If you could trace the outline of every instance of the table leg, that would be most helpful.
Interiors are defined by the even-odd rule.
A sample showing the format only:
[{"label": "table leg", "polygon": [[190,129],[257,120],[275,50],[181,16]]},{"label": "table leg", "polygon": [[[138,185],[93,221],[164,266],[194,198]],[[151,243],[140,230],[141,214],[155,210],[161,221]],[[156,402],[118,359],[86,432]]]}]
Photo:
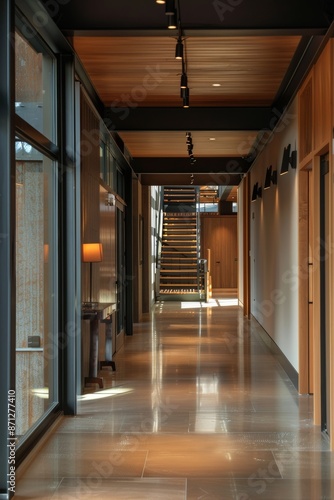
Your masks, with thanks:
[{"label": "table leg", "polygon": [[90,342],[89,365],[89,376],[85,378],[85,384],[90,383],[97,383],[101,389],[103,387],[103,378],[97,376],[98,370],[98,350],[99,330],[98,325],[99,327],[99,322],[97,316],[90,320]]},{"label": "table leg", "polygon": [[105,360],[100,362],[100,369],[105,366],[111,366],[114,371],[116,370],[116,366],[114,361],[112,361],[112,320],[105,320],[106,327],[105,332]]}]

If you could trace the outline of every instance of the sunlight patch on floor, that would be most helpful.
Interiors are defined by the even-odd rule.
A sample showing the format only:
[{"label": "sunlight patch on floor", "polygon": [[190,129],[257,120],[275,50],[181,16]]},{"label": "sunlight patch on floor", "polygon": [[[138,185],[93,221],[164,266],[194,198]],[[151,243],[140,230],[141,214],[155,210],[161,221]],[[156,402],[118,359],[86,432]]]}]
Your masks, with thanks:
[{"label": "sunlight patch on floor", "polygon": [[225,307],[238,306],[238,299],[236,298],[228,298],[216,299],[212,298],[207,302],[181,302],[181,309],[188,309],[220,307]]}]

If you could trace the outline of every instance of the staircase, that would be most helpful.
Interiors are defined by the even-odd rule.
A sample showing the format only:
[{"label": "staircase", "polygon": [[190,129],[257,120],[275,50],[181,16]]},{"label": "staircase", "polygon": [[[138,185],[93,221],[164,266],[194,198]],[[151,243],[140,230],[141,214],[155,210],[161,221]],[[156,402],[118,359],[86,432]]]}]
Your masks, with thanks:
[{"label": "staircase", "polygon": [[202,294],[198,273],[199,265],[198,220],[196,206],[196,188],[190,187],[164,187],[164,203],[163,226],[160,265],[160,281],[159,300],[201,300]]}]

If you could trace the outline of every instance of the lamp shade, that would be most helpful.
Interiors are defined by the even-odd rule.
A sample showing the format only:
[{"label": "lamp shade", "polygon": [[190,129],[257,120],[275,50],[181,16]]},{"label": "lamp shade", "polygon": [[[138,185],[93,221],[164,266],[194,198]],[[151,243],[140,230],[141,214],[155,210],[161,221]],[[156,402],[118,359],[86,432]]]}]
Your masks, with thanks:
[{"label": "lamp shade", "polygon": [[180,88],[183,89],[187,88],[187,77],[186,73],[183,72],[181,76]]},{"label": "lamp shade", "polygon": [[85,262],[98,262],[102,261],[102,244],[100,243],[84,243],[82,246],[82,261]]},{"label": "lamp shade", "polygon": [[290,157],[291,145],[289,144],[288,146],[284,148],[282,161],[281,170],[280,174],[283,175],[287,173],[289,168]]},{"label": "lamp shade", "polygon": [[165,3],[165,14],[168,15],[173,15],[175,12],[175,0],[167,0]]},{"label": "lamp shade", "polygon": [[187,87],[186,89],[182,89],[183,95],[183,108],[189,108],[189,88]]},{"label": "lamp shade", "polygon": [[176,12],[171,15],[168,15],[168,29],[176,29],[177,27],[177,23]]},{"label": "lamp shade", "polygon": [[182,60],[183,58],[183,44],[181,39],[180,38],[177,42],[175,50],[175,58],[178,59]]}]

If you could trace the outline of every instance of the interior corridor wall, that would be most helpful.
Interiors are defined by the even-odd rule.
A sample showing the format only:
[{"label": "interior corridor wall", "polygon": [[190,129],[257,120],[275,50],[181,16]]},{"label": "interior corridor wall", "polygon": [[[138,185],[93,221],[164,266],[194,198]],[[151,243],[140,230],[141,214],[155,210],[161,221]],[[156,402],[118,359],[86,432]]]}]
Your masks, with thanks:
[{"label": "interior corridor wall", "polygon": [[[250,212],[250,229],[251,313],[270,336],[298,373],[298,277],[297,273],[298,259],[298,193],[297,170],[290,167],[288,173],[284,175],[280,175],[284,147],[291,145],[291,150],[298,150],[297,139],[297,104],[295,100],[287,111],[271,136],[267,145],[255,161],[251,171],[251,190],[257,181],[262,188],[262,197],[251,203]],[[270,189],[263,190],[266,170],[271,165],[277,172],[277,185],[271,185]]]},{"label": "interior corridor wall", "polygon": [[238,264],[239,262],[238,271],[238,296],[239,304],[242,305],[244,304],[244,272],[243,251],[244,243],[243,239],[244,235],[244,221],[242,216],[244,207],[243,202],[243,192],[245,188],[243,180],[238,187],[238,227]]},{"label": "interior corridor wall", "polygon": [[150,247],[150,300],[152,306],[155,302],[156,297],[157,279],[157,248],[159,240],[159,228],[162,215],[161,211],[160,202],[161,188],[158,186],[151,186],[150,215],[151,220],[150,223],[151,230]]}]

